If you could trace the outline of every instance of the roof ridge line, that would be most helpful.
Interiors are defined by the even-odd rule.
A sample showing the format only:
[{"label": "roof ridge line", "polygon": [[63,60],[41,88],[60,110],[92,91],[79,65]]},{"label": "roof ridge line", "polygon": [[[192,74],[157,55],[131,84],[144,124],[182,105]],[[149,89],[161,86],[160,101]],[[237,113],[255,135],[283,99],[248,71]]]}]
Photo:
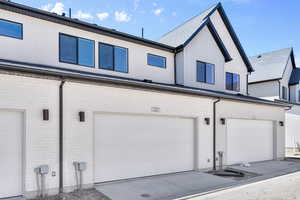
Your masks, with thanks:
[{"label": "roof ridge line", "polygon": [[[182,23],[179,25],[175,27],[169,31],[158,38],[158,40],[162,38],[175,30],[179,28],[185,24],[191,21],[202,14],[211,9],[213,10],[215,8],[219,6],[220,2],[218,3],[217,3],[210,7],[204,10],[196,15],[195,15]],[[205,20],[210,13],[208,13],[204,18],[203,22]]]}]

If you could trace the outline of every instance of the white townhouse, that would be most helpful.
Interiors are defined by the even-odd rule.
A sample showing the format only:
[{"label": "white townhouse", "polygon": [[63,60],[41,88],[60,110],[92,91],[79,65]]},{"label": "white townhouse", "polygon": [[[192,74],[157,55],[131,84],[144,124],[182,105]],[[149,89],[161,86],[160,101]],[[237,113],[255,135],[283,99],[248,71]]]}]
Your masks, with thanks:
[{"label": "white townhouse", "polygon": [[194,170],[215,169],[219,151],[224,152],[224,164],[228,165],[237,163],[277,159],[282,159],[285,155],[285,113],[291,104],[270,101],[248,96],[248,76],[253,70],[249,61],[221,5],[216,5],[166,34],[158,41],[152,41],[96,25],[7,1],[0,0],[0,7],[0,150],[0,198],[22,195],[30,196],[35,194],[37,186],[34,168],[40,165],[49,165],[51,171],[46,177],[47,188],[51,193],[74,188],[75,182],[73,161],[87,162],[87,170],[83,172],[85,186],[91,186],[96,183]]},{"label": "white townhouse", "polygon": [[300,115],[300,68],[297,68],[295,62],[294,53],[292,48],[287,48],[275,51],[261,54],[256,56],[250,57],[249,59],[255,71],[249,78],[249,94],[253,96],[275,101],[287,102],[293,105],[292,109],[289,110],[286,114],[286,119],[285,123],[286,131],[286,148],[291,149],[300,148],[300,135],[299,131]]}]

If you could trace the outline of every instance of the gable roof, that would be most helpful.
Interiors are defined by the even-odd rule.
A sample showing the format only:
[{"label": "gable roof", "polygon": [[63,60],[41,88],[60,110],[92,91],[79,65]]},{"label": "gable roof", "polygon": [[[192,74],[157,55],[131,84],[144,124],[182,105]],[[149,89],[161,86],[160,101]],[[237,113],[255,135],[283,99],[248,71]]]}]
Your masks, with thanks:
[{"label": "gable roof", "polygon": [[183,45],[194,37],[200,27],[204,24],[215,11],[218,11],[225,25],[228,30],[230,35],[238,50],[248,70],[248,72],[252,72],[254,70],[253,69],[243,48],[241,45],[237,36],[233,29],[232,25],[231,25],[227,16],[226,15],[221,3],[219,3],[208,9],[196,16],[187,21],[161,37],[158,41],[159,42],[168,45],[177,47]]},{"label": "gable roof", "polygon": [[266,81],[277,80],[282,79],[283,75],[289,59],[291,57],[293,68],[296,68],[294,57],[293,50],[292,48],[287,48],[283,49],[266,53],[255,56],[249,57],[249,59],[251,63],[254,68],[255,72],[251,73],[249,77],[249,83],[253,83]]},{"label": "gable roof", "polygon": [[290,85],[297,84],[299,84],[300,80],[300,68],[297,68],[297,67],[293,69],[289,82]]},{"label": "gable roof", "polygon": [[232,60],[231,56],[230,55],[222,41],[215,28],[210,19],[206,19],[197,30],[193,33],[191,37],[181,45],[177,47],[177,51],[179,51],[190,43],[195,36],[205,27],[207,27],[214,39],[221,52],[225,59],[225,62],[228,62]]}]

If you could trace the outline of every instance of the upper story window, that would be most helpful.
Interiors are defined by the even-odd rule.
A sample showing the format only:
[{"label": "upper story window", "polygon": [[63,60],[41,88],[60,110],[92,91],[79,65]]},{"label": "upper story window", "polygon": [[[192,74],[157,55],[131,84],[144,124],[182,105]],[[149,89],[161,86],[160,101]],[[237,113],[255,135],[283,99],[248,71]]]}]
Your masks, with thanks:
[{"label": "upper story window", "polygon": [[107,44],[99,43],[99,68],[104,69],[120,72],[128,73],[128,49],[126,48],[115,46]]},{"label": "upper story window", "polygon": [[11,37],[19,39],[22,39],[23,37],[23,25],[19,23],[14,22],[1,19],[0,20],[0,35],[4,36]]},{"label": "upper story window", "polygon": [[226,90],[236,91],[239,92],[240,90],[240,75],[238,74],[226,72]]},{"label": "upper story window", "polygon": [[76,37],[67,35],[65,34],[60,34],[59,37],[59,58],[60,62],[64,62],[72,64],[76,64],[85,66],[90,67],[94,67],[94,49],[95,49],[94,45],[94,41],[86,39]]},{"label": "upper story window", "polygon": [[284,86],[282,86],[282,99],[287,100],[287,88]]},{"label": "upper story window", "polygon": [[215,83],[215,66],[214,64],[204,63],[206,62],[197,61],[197,81],[200,82],[204,83],[213,84]]},{"label": "upper story window", "polygon": [[159,56],[151,54],[148,54],[147,57],[147,61],[148,65],[154,66],[162,68],[166,68],[166,58],[164,57]]}]

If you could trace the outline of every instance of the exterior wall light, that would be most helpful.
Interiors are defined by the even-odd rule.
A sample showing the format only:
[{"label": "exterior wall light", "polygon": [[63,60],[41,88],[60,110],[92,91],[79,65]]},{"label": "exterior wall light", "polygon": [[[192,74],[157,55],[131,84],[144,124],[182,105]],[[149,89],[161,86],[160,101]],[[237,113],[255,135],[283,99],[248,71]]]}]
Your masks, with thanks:
[{"label": "exterior wall light", "polygon": [[225,121],[226,122],[225,118],[221,118],[220,121],[222,125],[225,125]]},{"label": "exterior wall light", "polygon": [[283,121],[279,121],[279,125],[282,126],[284,126],[284,122]]},{"label": "exterior wall light", "polygon": [[206,126],[207,125],[211,124],[210,123],[210,118],[204,118]]},{"label": "exterior wall light", "polygon": [[49,119],[49,110],[47,109],[43,109],[43,119],[44,121],[48,121]]},{"label": "exterior wall light", "polygon": [[81,122],[85,122],[85,112],[81,111],[79,113],[79,121]]}]

